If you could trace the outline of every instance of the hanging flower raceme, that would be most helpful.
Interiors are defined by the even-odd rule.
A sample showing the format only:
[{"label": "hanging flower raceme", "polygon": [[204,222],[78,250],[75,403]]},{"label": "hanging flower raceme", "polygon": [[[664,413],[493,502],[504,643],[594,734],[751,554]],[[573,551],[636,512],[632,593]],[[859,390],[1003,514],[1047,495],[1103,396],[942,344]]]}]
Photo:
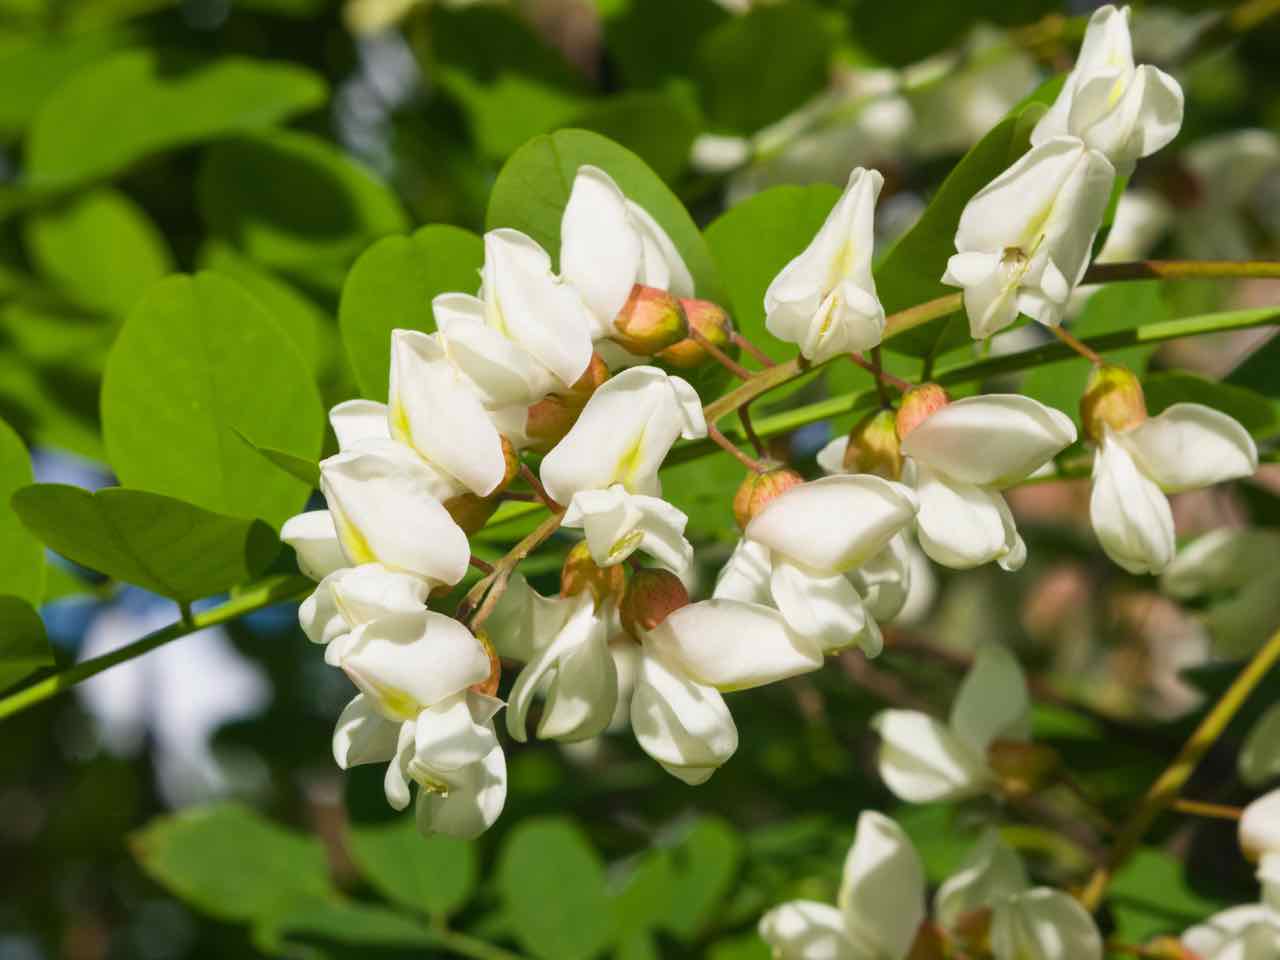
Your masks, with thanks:
[{"label": "hanging flower raceme", "polygon": [[1049,755],[1028,743],[1030,704],[1025,678],[1015,657],[998,644],[987,644],[979,652],[954,701],[947,724],[915,710],[893,709],[880,712],[871,723],[882,739],[877,760],[880,776],[895,794],[908,802],[921,803],[970,797],[1005,787],[1020,791],[1029,787],[1050,764]]},{"label": "hanging flower raceme", "polygon": [[885,315],[877,295],[871,269],[874,239],[874,208],[884,179],[878,171],[858,168],[851,173],[845,191],[808,247],[784,267],[765,292],[766,329],[780,339],[798,345],[802,355],[812,363],[820,363],[844,353],[866,350],[879,344],[884,333]]},{"label": "hanging flower raceme", "polygon": [[1239,423],[1225,413],[1200,404],[1176,403],[1155,417],[1148,418],[1141,386],[1130,370],[1105,365],[1094,370],[1081,401],[1081,417],[1087,437],[1099,448],[1094,464],[1090,509],[1092,527],[1109,558],[1131,573],[1159,573],[1171,563],[1175,549],[1175,533],[1171,508],[1166,494],[1202,488],[1220,482],[1252,475],[1258,467],[1258,452],[1252,437]]},{"label": "hanging flower raceme", "polygon": [[917,533],[921,547],[932,560],[958,570],[996,561],[1003,569],[1016,571],[1025,561],[1026,549],[1001,490],[1022,481],[1076,440],[1076,430],[1069,417],[1026,396],[1011,394],[980,395],[949,402],[944,391],[931,383],[907,393],[896,418],[907,477],[912,480],[920,507],[917,517]]},{"label": "hanging flower raceme", "polygon": [[1122,177],[1130,176],[1138,159],[1150,155],[1173,140],[1182,125],[1184,97],[1177,80],[1151,65],[1135,66],[1129,25],[1130,9],[1106,5],[1095,11],[1089,22],[1077,62],[1052,106],[1032,131],[1031,140],[1034,147],[1059,136],[1080,138],[1088,148],[1104,153]]}]

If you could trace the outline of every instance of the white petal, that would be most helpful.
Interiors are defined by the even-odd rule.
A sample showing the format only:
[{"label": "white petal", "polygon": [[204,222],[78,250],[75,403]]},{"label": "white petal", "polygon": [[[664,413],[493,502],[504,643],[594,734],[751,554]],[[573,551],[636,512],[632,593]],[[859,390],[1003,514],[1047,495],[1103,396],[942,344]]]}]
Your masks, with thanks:
[{"label": "white petal", "polygon": [[996,829],[988,828],[966,858],[959,871],[951,876],[939,887],[934,900],[934,917],[941,927],[953,935],[963,918],[972,912],[991,907],[1010,896],[1024,891],[1028,886],[1026,871],[1021,859],[1016,852],[1002,842]]},{"label": "white petal", "polygon": [[737,750],[738,736],[732,717],[719,692],[713,687],[697,683],[680,675],[647,651],[642,656],[631,706],[631,724],[639,745],[671,774],[693,786],[704,782]]},{"label": "white petal", "polygon": [[1035,250],[1028,275],[1038,277],[1038,291],[1054,309],[1053,316],[1042,315],[1034,309],[1027,311],[1039,321],[1051,326],[1057,325],[1072,289],[1081,280],[1090,258],[1094,239],[1102,223],[1116,177],[1116,171],[1104,155],[1094,149],[1084,152],[1059,191],[1049,217],[1040,227],[1042,239],[1032,239],[1027,251]]},{"label": "white petal", "polygon": [[1018,317],[1020,285],[1025,275],[1025,264],[1013,257],[1005,257],[1002,253],[962,252],[951,257],[942,278],[943,283],[964,288],[963,303],[969,321],[971,337],[980,340],[985,339],[1013,324]]},{"label": "white petal", "polygon": [[1232,954],[1223,950],[1232,944],[1244,944],[1254,929],[1265,931],[1269,929],[1280,935],[1280,926],[1273,911],[1261,904],[1249,904],[1230,908],[1213,915],[1204,923],[1192,927],[1183,933],[1181,941],[1184,946],[1206,960],[1266,960],[1267,954],[1241,952]]},{"label": "white petal", "polygon": [[866,953],[851,942],[845,932],[843,915],[837,908],[813,901],[798,900],[781,904],[762,916],[758,928],[759,935],[772,950],[774,960],[868,960]]},{"label": "white petal", "polygon": [[484,631],[500,656],[524,662],[528,662],[558,634],[578,604],[577,598],[545,597],[532,590],[522,574],[516,573],[510,578],[506,589],[484,624]]},{"label": "white petal", "polygon": [[879,774],[891,791],[907,802],[922,803],[962,798],[982,793],[993,783],[992,774],[983,756],[977,753],[943,724],[923,713],[906,710],[887,710],[873,717],[871,725],[882,737],[877,761]]},{"label": "white petal", "polygon": [[822,655],[816,645],[790,630],[782,615],[769,607],[733,600],[714,599],[686,605],[673,612],[644,638],[644,645],[666,663],[692,680],[725,691],[746,689],[815,670],[822,666]]},{"label": "white petal", "polygon": [[1245,741],[1238,758],[1238,767],[1241,779],[1249,786],[1257,787],[1280,774],[1280,702],[1271,706],[1253,726]]},{"label": "white petal", "polygon": [[405,721],[399,726],[395,753],[389,763],[384,775],[384,793],[389,805],[398,811],[406,809],[411,800],[411,788],[408,773],[408,764],[413,755],[414,743],[414,723]]},{"label": "white petal", "polygon": [[1029,397],[1013,394],[990,394],[958,399],[933,413],[908,433],[901,446],[903,454],[955,480],[984,487],[1002,487],[1023,480],[1076,440],[1076,429],[1071,419],[1064,414]]},{"label": "white petal", "polygon": [[1240,846],[1248,858],[1257,859],[1268,853],[1280,853],[1280,787],[1255,800],[1246,807],[1239,822],[1238,830]]},{"label": "white petal", "polygon": [[693,298],[696,292],[694,282],[688,268],[675,245],[661,225],[643,208],[629,199],[626,207],[641,236],[644,253],[640,282],[669,292],[678,298]]},{"label": "white petal", "polygon": [[771,604],[772,557],[768,548],[752,540],[742,538],[738,543],[729,559],[719,573],[713,594],[716,599],[729,599],[762,604]]},{"label": "white petal", "polygon": [[389,442],[384,448],[342,453],[321,462],[321,483],[344,554],[351,565],[378,562],[390,568],[413,573],[439,583],[454,584],[463,577],[471,555],[466,536],[439,502],[438,496],[448,489],[438,474],[407,447]]},{"label": "white petal", "polygon": [[1175,533],[1171,509],[1167,499],[1156,484],[1141,472],[1128,452],[1116,439],[1114,434],[1108,433],[1097,453],[1093,469],[1093,482],[1090,500],[1090,521],[1103,549],[1114,562],[1133,574],[1160,573],[1173,558]]},{"label": "white petal", "polygon": [[456,771],[482,761],[498,744],[488,709],[476,714],[470,698],[476,695],[464,691],[422,710],[415,720],[414,753],[409,765],[409,774],[421,783],[438,779],[449,780]]},{"label": "white petal", "polygon": [[451,293],[437,296],[432,302],[432,311],[445,342],[449,357],[478,393],[485,407],[491,412],[510,406],[527,406],[541,399],[558,385],[557,379],[524,348],[487,323],[484,303],[477,298],[465,294]]},{"label": "white petal", "polygon": [[417,613],[388,616],[357,627],[344,649],[340,666],[388,719],[407,720],[415,718],[420,711],[486,679],[490,672],[489,658],[483,647],[465,626],[441,614],[424,610]]},{"label": "white petal", "polygon": [[1019,542],[1016,532],[1007,525],[1008,509],[999,493],[984,488],[947,479],[922,464],[916,464],[916,492],[921,507],[917,516],[917,532],[920,544],[927,555],[937,563],[957,569],[966,569],[1001,559],[1018,551]]},{"label": "white petal", "polygon": [[868,475],[837,475],[823,478],[793,487],[770,502],[749,524],[744,535],[797,562],[818,571],[833,573],[845,571],[866,561],[879,552],[915,516],[916,502],[914,494],[905,486]]},{"label": "white petal", "polygon": [[340,768],[345,770],[361,764],[387,762],[395,756],[401,724],[386,719],[375,709],[371,700],[363,694],[357,694],[342,711],[335,727],[332,749],[335,761]]},{"label": "white petal", "polygon": [[771,595],[788,628],[824,653],[832,653],[852,645],[866,633],[869,619],[858,592],[845,574],[817,575],[782,558],[774,563],[771,579]]},{"label": "white petal", "polygon": [[416,825],[423,835],[439,833],[465,840],[476,838],[495,823],[505,804],[507,789],[507,772],[504,752],[498,746],[481,761],[463,769],[451,780],[447,794],[420,789],[415,809]]},{"label": "white petal", "polygon": [[906,834],[894,821],[876,811],[864,811],[859,816],[854,842],[845,860],[838,902],[852,940],[873,945],[877,957],[906,957],[925,917],[925,881],[923,864]]},{"label": "white petal", "polygon": [[604,490],[581,491],[575,494],[565,513],[563,526],[583,529],[593,559],[600,567],[624,562],[636,549],[640,549],[683,578],[692,570],[693,548],[683,536],[688,518],[684,513],[659,498],[628,494],[623,486],[619,484]]},{"label": "white petal", "polygon": [[952,731],[978,754],[984,757],[993,740],[1025,740],[1029,737],[1030,699],[1025,676],[1016,658],[1004,646],[990,641],[981,647],[956,696],[949,720]]},{"label": "white petal", "polygon": [[1201,488],[1225,481],[1252,475],[1258,468],[1258,450],[1250,434],[1233,418],[1213,408],[1193,403],[1178,403],[1118,436],[1140,466],[1143,472],[1168,493]]},{"label": "white petal", "polygon": [[1102,938],[1091,916],[1073,897],[1061,891],[1044,888],[1036,888],[1005,899],[994,907],[991,934],[992,951],[997,960],[1103,960]]},{"label": "white petal", "polygon": [[892,621],[903,609],[911,592],[913,561],[913,552],[918,554],[905,533],[898,533],[884,549],[862,565],[849,572],[848,577],[861,596],[868,614],[881,623]]},{"label": "white petal", "polygon": [[849,472],[844,469],[843,460],[848,447],[849,437],[845,435],[836,438],[827,443],[819,452],[816,459],[825,474],[831,475]]},{"label": "white petal", "polygon": [[280,532],[280,539],[295,550],[299,569],[307,576],[317,581],[349,564],[339,541],[333,518],[328,510],[316,510],[297,515],[288,519],[283,525]]},{"label": "white petal", "polygon": [[560,261],[562,276],[575,287],[595,317],[595,337],[604,337],[613,332],[613,321],[624,306],[634,285],[640,281],[644,250],[642,239],[628,211],[625,196],[609,175],[596,166],[579,166],[562,218]]},{"label": "white petal", "polygon": [[330,410],[329,419],[339,445],[339,449],[344,451],[353,449],[368,441],[384,441],[390,439],[387,405],[367,400],[352,400],[338,404]]},{"label": "white petal", "polygon": [[429,583],[416,576],[392,571],[379,564],[366,564],[336,571],[325,578],[313,593],[299,606],[299,623],[309,639],[317,643],[329,643],[360,625],[386,615],[415,612],[424,608],[429,592]]}]

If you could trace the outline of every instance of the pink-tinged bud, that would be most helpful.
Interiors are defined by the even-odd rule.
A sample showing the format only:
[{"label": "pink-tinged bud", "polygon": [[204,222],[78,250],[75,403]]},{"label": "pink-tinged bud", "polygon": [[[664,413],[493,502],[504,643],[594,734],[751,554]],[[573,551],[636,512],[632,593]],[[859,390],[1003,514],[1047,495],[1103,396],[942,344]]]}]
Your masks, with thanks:
[{"label": "pink-tinged bud", "polygon": [[627,632],[638,640],[644,633],[653,629],[663,622],[673,611],[689,603],[688,592],[678,577],[672,572],[657,568],[645,568],[635,572],[627,588],[620,607],[621,624]]},{"label": "pink-tinged bud", "polygon": [[1026,741],[996,740],[988,748],[988,762],[995,773],[1002,792],[1010,798],[1022,798],[1035,793],[1055,775],[1060,765],[1060,756],[1056,751],[1045,745]]},{"label": "pink-tinged bud", "polygon": [[489,676],[484,680],[467,688],[476,693],[487,696],[496,696],[501,678],[501,661],[486,632],[480,631],[476,635],[489,659],[490,669]]},{"label": "pink-tinged bud", "polygon": [[1121,433],[1147,420],[1147,412],[1141,383],[1133,372],[1123,367],[1108,364],[1094,367],[1080,401],[1080,416],[1085,435],[1095,444],[1101,444],[1107,428]]},{"label": "pink-tinged bud", "polygon": [[892,410],[882,409],[863,418],[852,429],[843,459],[843,467],[847,472],[870,474],[895,481],[901,478],[903,461],[897,429],[897,418]]},{"label": "pink-tinged bud", "polygon": [[1177,938],[1169,936],[1161,936],[1143,945],[1141,955],[1148,960],[1203,960],[1202,956],[1182,944]]},{"label": "pink-tinged bud", "polygon": [[592,394],[609,376],[608,368],[598,354],[594,353],[586,370],[567,392],[549,395],[528,408],[525,431],[531,442],[528,449],[544,454],[554,447],[572,428]]},{"label": "pink-tinged bud", "polygon": [[733,511],[736,521],[741,529],[745,530],[750,521],[772,500],[787,490],[804,482],[804,477],[789,467],[777,466],[763,473],[753,472],[748,473],[735,494],[733,502]]},{"label": "pink-tinged bud", "polygon": [[580,541],[567,554],[561,572],[561,596],[566,597],[576,596],[586,590],[590,591],[598,608],[607,601],[618,602],[626,588],[626,572],[621,564],[599,567],[592,558],[586,541]]},{"label": "pink-tinged bud", "polygon": [[[733,324],[729,314],[717,304],[707,300],[681,299],[679,303],[685,314],[688,327],[699,334],[714,346],[726,351],[732,351]],[[710,359],[710,355],[701,343],[689,336],[660,351],[655,359],[677,370],[690,370],[698,368]]]},{"label": "pink-tinged bud", "polygon": [[917,426],[931,415],[949,403],[949,397],[943,388],[933,383],[925,383],[910,390],[903,396],[896,418],[897,437],[902,440]]},{"label": "pink-tinged bud", "polygon": [[648,357],[688,337],[688,322],[679,300],[671,294],[657,288],[636,284],[632,289],[630,296],[613,322],[614,332],[610,338],[631,353]]}]

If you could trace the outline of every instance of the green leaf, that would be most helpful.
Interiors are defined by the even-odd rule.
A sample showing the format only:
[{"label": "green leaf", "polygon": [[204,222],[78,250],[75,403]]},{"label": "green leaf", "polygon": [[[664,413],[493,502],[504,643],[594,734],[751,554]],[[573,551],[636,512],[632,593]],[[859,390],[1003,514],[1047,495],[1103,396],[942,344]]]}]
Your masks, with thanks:
[{"label": "green leaf", "polygon": [[318,489],[320,478],[319,464],[315,461],[298,457],[279,450],[259,446],[237,429],[236,433],[242,441],[275,466],[308,485],[309,489]]},{"label": "green leaf", "polygon": [[794,346],[778,340],[765,330],[764,296],[766,289],[779,272],[810,243],[840,195],[840,190],[828,183],[803,187],[791,186],[774,187],[757,194],[729,209],[707,227],[705,237],[729,296],[727,304],[740,331],[778,362],[794,356]]},{"label": "green leaf", "polygon": [[150,876],[175,895],[210,915],[229,921],[263,921],[277,915],[301,898],[326,896],[330,891],[326,853],[318,840],[283,829],[239,804],[227,803],[189,809],[171,816],[157,818],[130,837],[131,852]]},{"label": "green leaf", "polygon": [[24,525],[54,551],[83,566],[185,603],[221,592],[252,579],[269,565],[279,551],[279,541],[263,522],[216,514],[168,496],[113,487],[93,493],[64,484],[34,484],[21,489],[13,495],[12,506]]},{"label": "green leaf", "polygon": [[899,67],[908,65],[947,48],[977,23],[984,22],[1010,27],[1028,25],[1048,14],[1060,12],[1062,6],[1054,0],[974,0],[962,4],[949,0],[914,0],[893,10],[893,16],[886,15],[886,8],[878,4],[862,3],[851,5],[851,32],[861,48],[877,59]]},{"label": "green leaf", "polygon": [[424,838],[418,831],[411,815],[385,824],[352,826],[349,833],[349,847],[355,863],[376,889],[391,901],[415,911],[423,911],[433,916],[446,916],[463,907],[474,893],[478,874],[478,865],[474,846],[464,841],[438,834]]},{"label": "green leaf", "polygon": [[509,227],[521,230],[538,242],[558,263],[561,218],[578,168],[586,164],[598,166],[611,176],[629,199],[643,207],[667,232],[694,277],[698,297],[722,302],[723,289],[707,246],[684,205],[638,156],[608,139],[587,131],[569,129],[534,138],[518,150],[500,171],[492,192],[486,220],[488,228]]},{"label": "green leaf", "polygon": [[635,91],[592,103],[566,125],[592,131],[609,138],[635,153],[667,183],[675,182],[687,168],[693,143],[702,126],[702,120],[696,106],[688,96],[678,95],[676,91]]},{"label": "green leaf", "polygon": [[585,960],[598,955],[610,939],[610,908],[604,889],[604,867],[582,830],[569,820],[554,818],[528,818],[510,832],[499,856],[497,884],[511,929],[522,947],[544,960]]},{"label": "green leaf", "polygon": [[[710,32],[731,18],[726,10],[713,0],[621,0],[625,8],[607,19],[605,25],[605,47],[618,68],[627,88],[656,88],[674,78],[685,78],[690,74],[700,45]],[[679,23],[679,29],[672,29],[672,25]]]},{"label": "green leaf", "polygon": [[1189,888],[1181,861],[1166,852],[1145,846],[1140,849],[1116,875],[1111,885],[1109,898],[1116,924],[1115,939],[1128,943],[1142,943],[1161,933],[1177,935],[1190,926],[1202,922],[1209,916],[1227,907],[1228,902],[1205,897]]},{"label": "green leaf", "polygon": [[320,454],[324,431],[323,410],[316,387],[297,349],[265,309],[233,281],[210,271],[193,276],[175,275],[155,285],[131,313],[109,355],[102,390],[103,428],[110,459],[123,485],[172,495],[207,509],[236,516],[259,517],[277,526],[301,508],[309,491],[306,485],[276,469],[234,435],[237,430],[257,445],[314,462]]},{"label": "green leaf", "polygon": [[409,236],[384,237],[361,255],[348,275],[342,291],[339,319],[343,340],[358,386],[365,397],[385,402],[389,390],[390,336],[393,329],[400,328],[432,332],[436,329],[430,303],[437,294],[456,291],[473,292],[479,287],[479,273],[484,258],[482,239],[471,232],[448,225],[427,225]]},{"label": "green leaf", "polygon": [[671,889],[671,905],[662,927],[686,943],[697,937],[715,918],[716,908],[731,890],[742,859],[742,846],[737,834],[727,822],[715,818],[700,819],[683,841],[671,850],[674,877]]},{"label": "green leaf", "polygon": [[1269,398],[1278,418],[1280,416],[1280,378],[1275,375],[1280,366],[1280,337],[1272,337],[1262,344],[1230,373],[1223,382],[1228,385],[1251,389]]},{"label": "green leaf", "polygon": [[124,316],[150,285],[173,270],[173,259],[162,235],[146,213],[126,195],[108,186],[75,195],[64,202],[41,209],[29,218],[26,227],[26,244],[30,258],[51,283],[64,289],[73,301],[85,307],[114,316]]},{"label": "green leaf", "polygon": [[1175,403],[1188,402],[1206,405],[1229,415],[1256,436],[1268,436],[1277,429],[1277,412],[1267,398],[1251,389],[1209,379],[1187,371],[1164,371],[1147,376],[1142,382],[1149,413],[1154,416]]},{"label": "green leaf", "polygon": [[749,135],[790,113],[827,86],[832,57],[840,36],[839,19],[806,0],[792,0],[783,3],[753,6],[747,14],[724,21],[701,41],[696,54],[694,75],[703,94],[705,111],[712,126],[721,131]]},{"label": "green leaf", "polygon": [[[436,933],[404,915],[384,907],[326,899],[305,898],[274,906],[269,916],[259,921],[254,933],[255,942],[271,955],[310,956],[310,953],[299,953],[289,945],[299,942],[306,943],[355,945],[364,948],[424,948],[442,945],[441,939]],[[412,956],[424,956],[420,951]]]},{"label": "green leaf", "polygon": [[118,173],[150,154],[235,133],[273,126],[293,115],[320,107],[327,93],[323,80],[311,71],[292,64],[261,61],[230,55],[205,60],[177,50],[137,49],[117,53],[77,72],[47,99],[27,132],[25,173],[29,186],[40,189],[61,188]]},{"label": "green leaf", "polygon": [[97,61],[130,39],[130,34],[123,30],[69,33],[30,38],[0,56],[0,89],[6,92],[0,100],[0,134],[16,134],[26,127],[47,97],[75,72]]},{"label": "green leaf", "polygon": [[23,599],[33,606],[42,602],[45,580],[45,565],[43,545],[27,531],[10,505],[11,498],[17,490],[32,483],[34,478],[27,450],[18,436],[8,424],[0,419],[0,541],[4,546],[0,553],[0,593]]},{"label": "green leaf", "polygon": [[350,264],[374,239],[407,229],[408,221],[394,193],[374,174],[327,141],[311,135],[289,131],[273,131],[219,143],[208,151],[197,183],[198,205],[212,235],[266,267],[336,289]]},{"label": "green leaf", "polygon": [[23,598],[0,594],[0,690],[8,688],[37,670],[54,664],[54,659],[41,618],[31,604]]}]

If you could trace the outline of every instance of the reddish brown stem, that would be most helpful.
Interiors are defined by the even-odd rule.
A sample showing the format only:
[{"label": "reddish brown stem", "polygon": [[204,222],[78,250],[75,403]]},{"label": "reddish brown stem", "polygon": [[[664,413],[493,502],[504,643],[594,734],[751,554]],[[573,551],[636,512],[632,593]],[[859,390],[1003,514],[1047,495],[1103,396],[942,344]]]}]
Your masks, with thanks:
[{"label": "reddish brown stem", "polygon": [[688,336],[705,349],[710,356],[744,382],[750,380],[753,374],[710,341],[701,333],[690,326]]},{"label": "reddish brown stem", "polygon": [[765,465],[744,453],[734,444],[725,437],[714,424],[708,424],[708,437],[714,442],[736,458],[746,467],[754,472],[763,473],[768,469]]},{"label": "reddish brown stem", "polygon": [[750,355],[765,368],[776,366],[775,361],[771,358],[759,347],[735,330],[731,335],[732,342]]},{"label": "reddish brown stem", "polygon": [[762,457],[766,456],[766,449],[763,442],[756,432],[750,416],[748,404],[739,408],[738,413],[745,434],[758,456]]},{"label": "reddish brown stem", "polygon": [[529,484],[538,500],[554,513],[565,509],[555,501],[547,492],[539,479],[525,463],[520,464],[520,475]]}]

